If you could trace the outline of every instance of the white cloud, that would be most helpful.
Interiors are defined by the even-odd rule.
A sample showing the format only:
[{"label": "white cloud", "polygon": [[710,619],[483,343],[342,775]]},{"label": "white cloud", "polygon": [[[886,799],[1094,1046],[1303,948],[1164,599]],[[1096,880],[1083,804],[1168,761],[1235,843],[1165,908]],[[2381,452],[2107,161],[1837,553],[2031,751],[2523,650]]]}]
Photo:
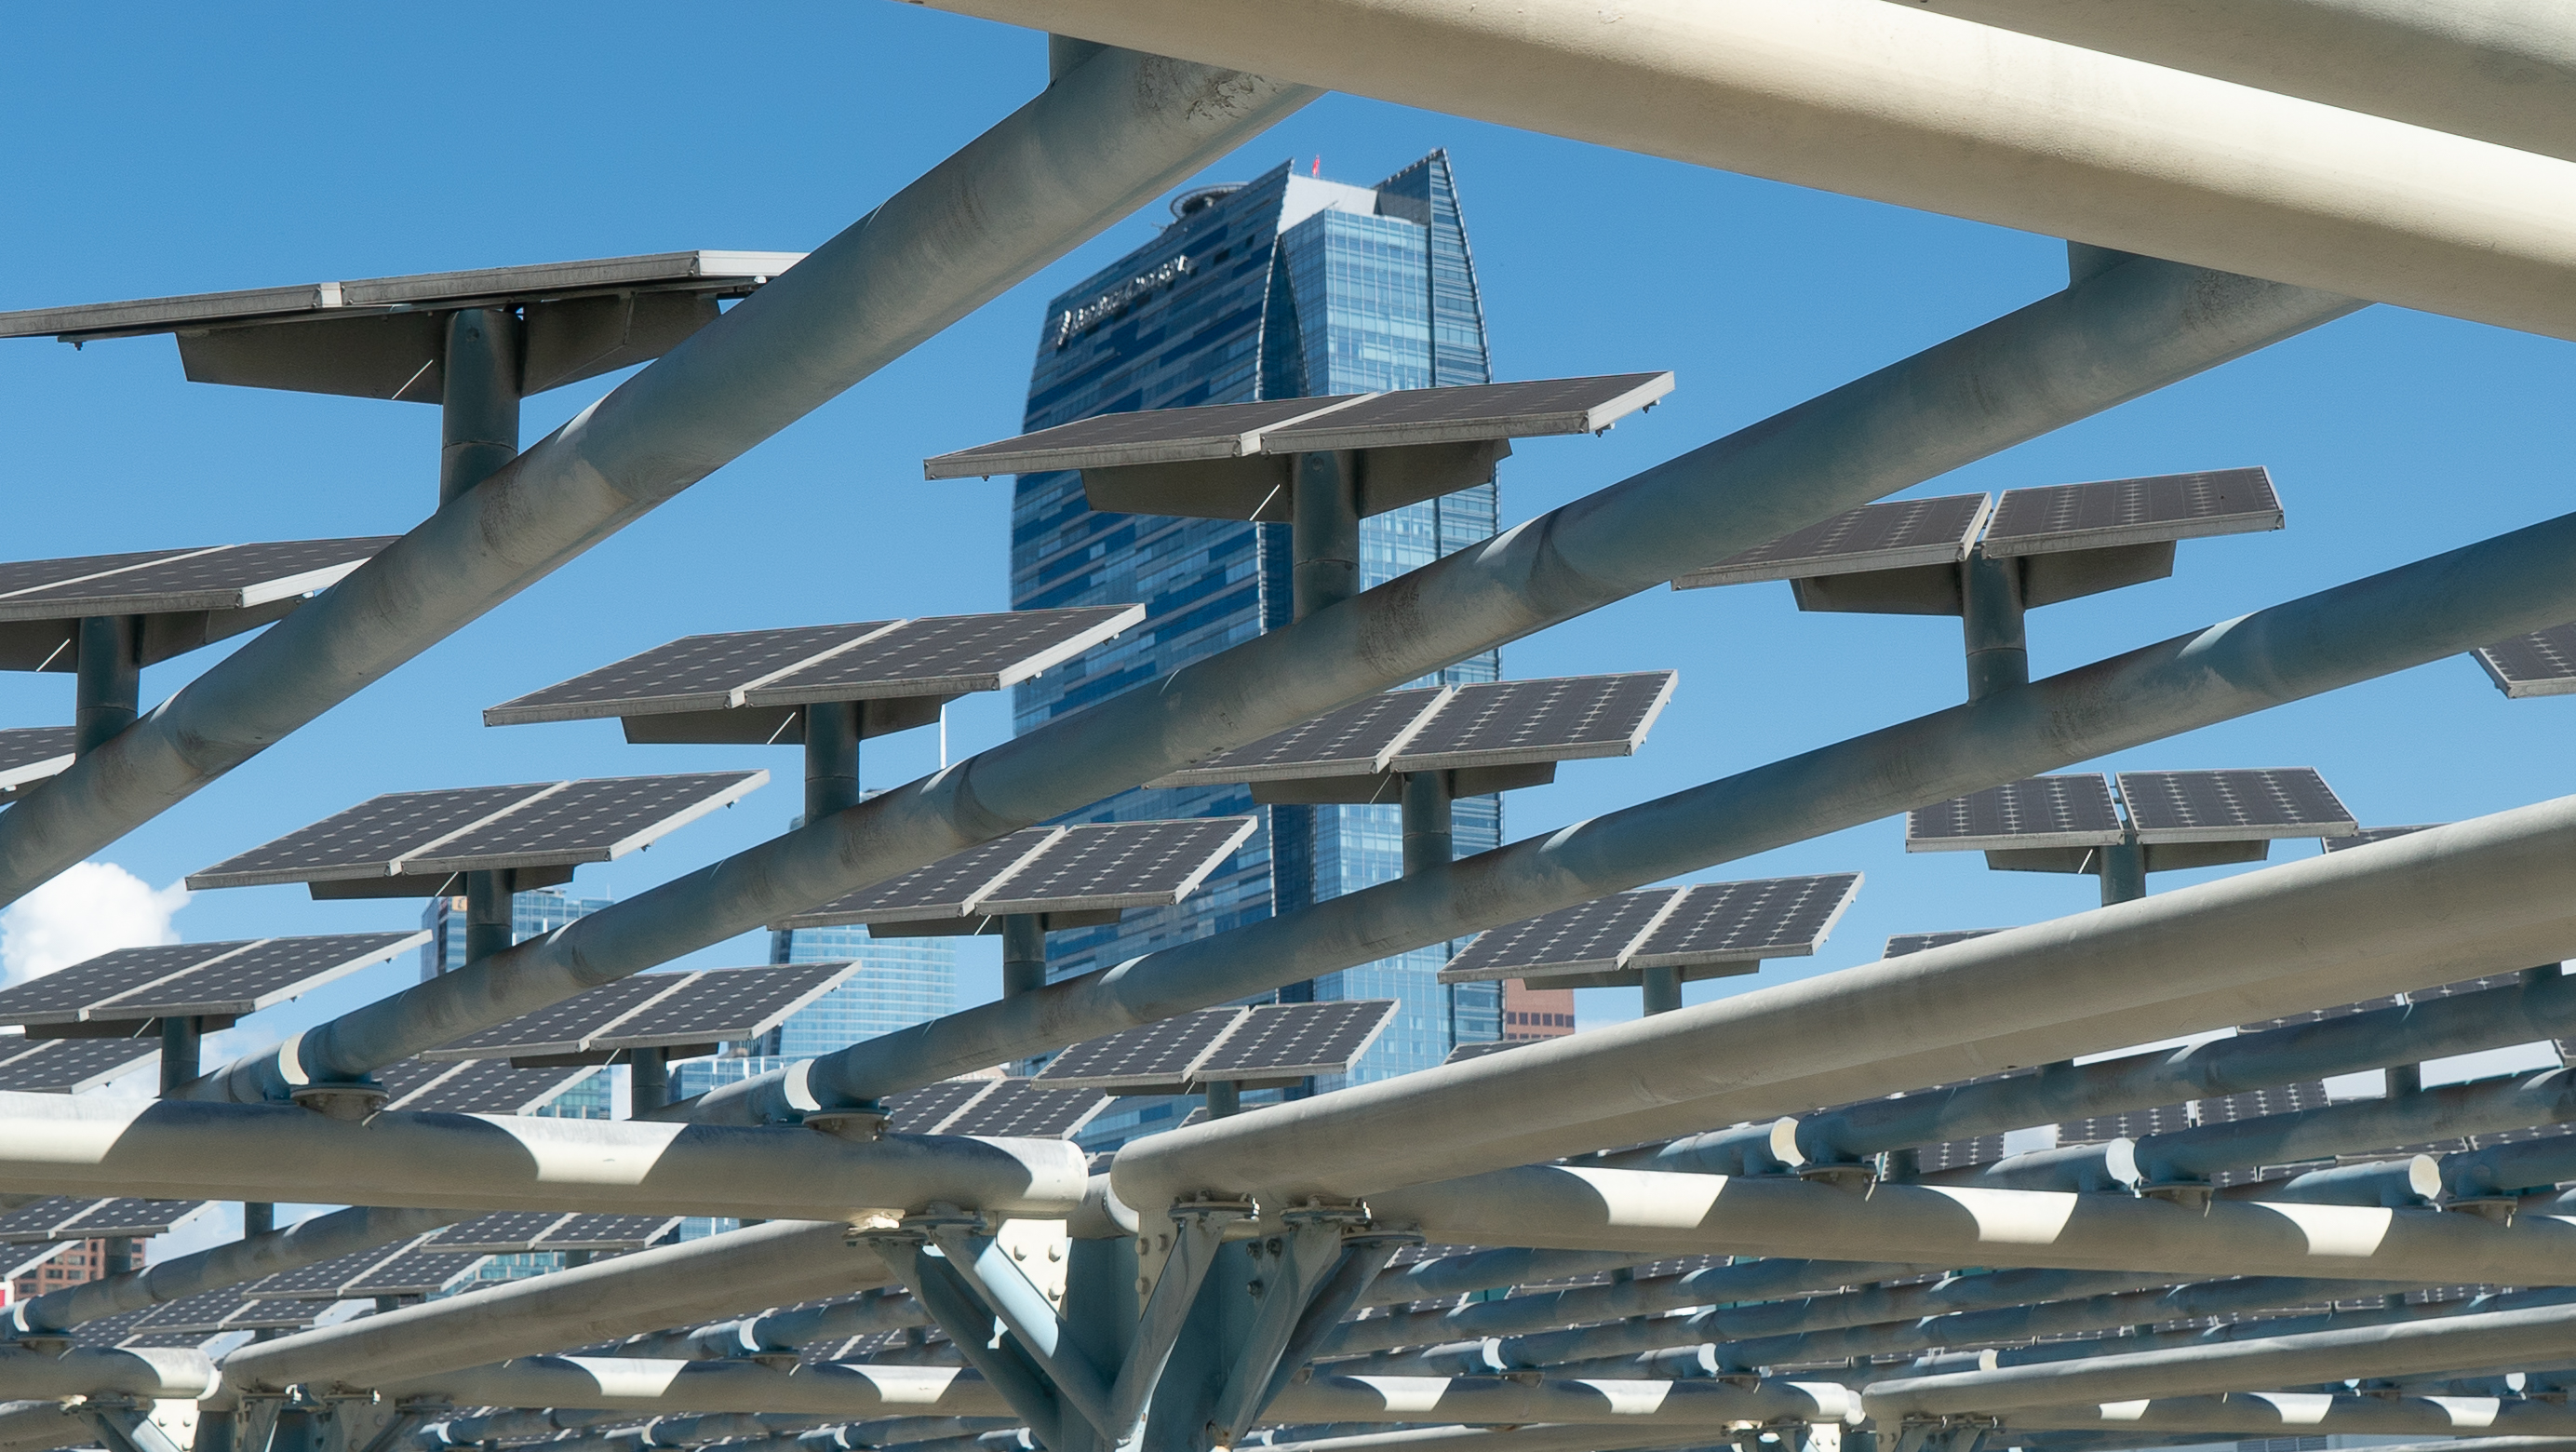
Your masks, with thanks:
[{"label": "white cloud", "polygon": [[157,889],[114,863],[84,862],[73,866],[0,913],[0,982],[14,984],[119,948],[178,942],[171,918],[192,896],[181,883]]}]

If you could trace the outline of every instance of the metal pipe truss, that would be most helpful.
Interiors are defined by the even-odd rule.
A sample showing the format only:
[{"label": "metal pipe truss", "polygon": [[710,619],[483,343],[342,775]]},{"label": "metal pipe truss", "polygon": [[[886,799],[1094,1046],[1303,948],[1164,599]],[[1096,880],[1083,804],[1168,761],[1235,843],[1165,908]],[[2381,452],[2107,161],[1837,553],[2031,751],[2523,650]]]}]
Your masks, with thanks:
[{"label": "metal pipe truss", "polygon": [[215,1387],[218,1376],[209,1359],[199,1352],[184,1350],[132,1350],[77,1347],[54,1354],[12,1345],[0,1345],[0,1400],[55,1399],[122,1395],[158,1399],[198,1400]]},{"label": "metal pipe truss", "polygon": [[2561,1403],[2512,1399],[2355,1396],[2291,1392],[2237,1392],[2222,1395],[2161,1397],[2082,1406],[2017,1409],[2003,1418],[2010,1428],[2096,1428],[2234,1435],[2246,1437],[2503,1433],[2493,1437],[2465,1437],[2422,1446],[2460,1452],[2489,1447],[2504,1452],[2568,1445],[2576,1436],[2576,1409]]},{"label": "metal pipe truss", "polygon": [[9,1327],[18,1334],[65,1330],[90,1321],[331,1259],[335,1256],[419,1235],[463,1217],[460,1211],[352,1207],[204,1251],[159,1262],[138,1270],[70,1286],[21,1301],[9,1310]]}]

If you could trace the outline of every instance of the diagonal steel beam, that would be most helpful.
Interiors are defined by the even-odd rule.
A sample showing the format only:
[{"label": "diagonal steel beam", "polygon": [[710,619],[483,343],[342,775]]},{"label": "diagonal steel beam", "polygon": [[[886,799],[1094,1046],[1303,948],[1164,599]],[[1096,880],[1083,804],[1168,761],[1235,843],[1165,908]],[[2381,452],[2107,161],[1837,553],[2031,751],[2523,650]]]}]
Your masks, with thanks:
[{"label": "diagonal steel beam", "polygon": [[1114,49],[1103,51],[763,288],[735,307],[296,612],[249,643],[0,818],[0,904],[16,898],[216,779],[869,375],[1317,95],[1313,89]]}]

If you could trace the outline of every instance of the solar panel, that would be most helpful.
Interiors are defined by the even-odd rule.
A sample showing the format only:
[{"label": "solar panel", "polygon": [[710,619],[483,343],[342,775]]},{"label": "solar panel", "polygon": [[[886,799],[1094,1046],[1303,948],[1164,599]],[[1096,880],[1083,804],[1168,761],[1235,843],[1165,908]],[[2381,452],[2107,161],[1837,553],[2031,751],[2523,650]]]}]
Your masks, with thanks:
[{"label": "solar panel", "polygon": [[487,709],[482,715],[486,726],[601,718],[663,712],[725,709],[741,704],[735,693],[751,682],[763,680],[897,627],[902,621],[892,620],[695,635],[682,638]]},{"label": "solar panel", "polygon": [[349,1298],[434,1295],[470,1274],[487,1259],[484,1255],[423,1250],[414,1244],[351,1279],[340,1288],[342,1296]]},{"label": "solar panel", "polygon": [[1444,1065],[1464,1062],[1545,1040],[1500,1040],[1496,1041],[1459,1044],[1452,1049],[1444,1060]]},{"label": "solar panel", "polygon": [[208,1338],[195,1332],[167,1332],[147,1328],[138,1334],[129,1336],[115,1343],[119,1349],[197,1349]]},{"label": "solar panel", "polygon": [[406,1059],[375,1070],[373,1076],[389,1096],[383,1108],[391,1110],[409,1108],[405,1101],[441,1077],[453,1071],[456,1066],[448,1063],[428,1063],[418,1059]]},{"label": "solar panel", "polygon": [[1931,498],[1882,501],[1840,514],[1676,579],[1675,588],[1703,588],[1723,585],[1954,564],[1964,561],[1988,515],[1989,498],[1982,493]]},{"label": "solar panel", "polygon": [[1634,752],[1669,699],[1676,673],[1664,672],[1497,682],[1460,687],[1402,744],[1388,765],[1395,771],[1407,772],[1626,755]]},{"label": "solar panel", "polygon": [[2410,991],[2404,995],[2410,1003],[2420,1003],[2467,994],[2519,987],[2522,980],[2519,972],[2483,976]]},{"label": "solar panel", "polygon": [[2385,827],[2363,828],[2343,836],[2323,839],[2324,850],[2332,852],[2396,838],[2448,824],[2428,823]]},{"label": "solar panel", "polygon": [[2576,621],[2478,648],[2472,653],[2507,698],[2517,698],[2576,693]]},{"label": "solar panel", "polygon": [[378,1264],[399,1255],[401,1247],[376,1246],[266,1276],[241,1288],[243,1296],[253,1299],[339,1300],[340,1287]]},{"label": "solar panel", "polygon": [[2004,1137],[2001,1133],[1935,1143],[1916,1149],[1916,1167],[1919,1173],[1927,1174],[1994,1163],[2005,1157]]},{"label": "solar panel", "polygon": [[1383,693],[1317,717],[1247,745],[1224,752],[1193,767],[1158,779],[1154,786],[1222,785],[1251,781],[1376,774],[1408,736],[1452,693],[1449,688],[1417,688]]},{"label": "solar panel", "polygon": [[191,1333],[202,1337],[226,1329],[226,1318],[247,1309],[251,1304],[237,1287],[228,1286],[180,1298],[160,1305],[142,1323],[153,1334]]},{"label": "solar panel", "polygon": [[1025,1078],[1001,1080],[940,1131],[945,1134],[989,1137],[1068,1138],[1109,1105],[1106,1094],[1050,1091]]},{"label": "solar panel", "polygon": [[2197,1121],[2201,1124],[2220,1124],[2323,1107],[2329,1102],[2325,1085],[2320,1081],[2304,1081],[2199,1100],[2197,1104]]},{"label": "solar panel", "polygon": [[2297,768],[2176,772],[2119,772],[2118,787],[2139,841],[2146,843],[2254,840],[2285,837],[2334,837],[2357,831],[2355,820],[2313,769]]},{"label": "solar panel", "polygon": [[929,1134],[938,1132],[942,1125],[999,1081],[979,1078],[942,1081],[895,1094],[882,1101],[889,1118],[886,1131],[899,1134]]},{"label": "solar panel", "polygon": [[1178,1093],[1188,1086],[1195,1066],[1241,1019],[1246,1011],[1238,1006],[1194,1011],[1075,1044],[1061,1051],[1032,1082],[1044,1087],[1113,1087],[1128,1093]]},{"label": "solar panel", "polygon": [[1888,938],[1882,955],[1883,959],[1898,957],[1992,934],[2003,929],[1975,929],[1892,935]]},{"label": "solar panel", "polygon": [[1362,395],[1331,396],[1106,414],[925,460],[926,480],[1236,457],[1257,453],[1263,430],[1345,405]]},{"label": "solar panel", "polygon": [[1680,895],[1680,888],[1655,888],[1611,895],[1480,934],[1442,970],[1448,981],[1513,977],[1532,969],[1579,970],[1611,970],[1620,967],[1629,949]]},{"label": "solar panel", "polygon": [[495,1254],[523,1253],[533,1249],[537,1235],[570,1217],[564,1212],[551,1210],[491,1212],[442,1228],[417,1243],[421,1249],[441,1252]]},{"label": "solar panel", "polygon": [[310,1325],[316,1317],[311,1303],[292,1300],[263,1299],[247,1301],[226,1318],[224,1330],[294,1329]]},{"label": "solar panel", "polygon": [[385,794],[217,864],[187,879],[193,888],[405,878],[423,894],[437,895],[453,872],[504,867],[559,866],[612,860],[744,795],[767,781],[765,770],[603,779]]},{"label": "solar panel", "polygon": [[2357,1002],[2303,1011],[2237,1026],[2240,1034],[2261,1032],[2310,1024],[2400,1005],[2400,1000],[2392,995]]},{"label": "solar panel", "polygon": [[1245,1084],[1348,1072],[1391,1021],[1399,1005],[1396,1000],[1347,1000],[1253,1006],[1198,1064],[1194,1077],[1201,1082],[1228,1081]]},{"label": "solar panel", "polygon": [[141,1238],[165,1233],[203,1207],[204,1201],[121,1198],[94,1202],[54,1227],[57,1238]]},{"label": "solar panel", "polygon": [[2117,1138],[2137,1139],[2153,1134],[2175,1133],[2192,1126],[2191,1106],[2186,1102],[2091,1117],[2061,1124],[2058,1130],[2059,1144],[2098,1143]]},{"label": "solar panel", "polygon": [[389,960],[428,941],[427,931],[358,933],[262,940],[146,986],[96,1002],[81,1011],[83,1021],[120,1022],[168,1017],[241,1016],[276,1005],[363,968]]},{"label": "solar panel", "polygon": [[860,967],[855,961],[839,961],[691,972],[679,990],[655,1000],[590,1039],[585,1047],[612,1049],[662,1046],[690,1042],[743,1040],[758,1037],[851,977]]},{"label": "solar panel", "polygon": [[422,1059],[492,1058],[514,1054],[529,1055],[579,1052],[591,1035],[651,1002],[680,988],[688,974],[646,971],[607,983],[422,1054]]},{"label": "solar panel", "polygon": [[158,1057],[158,1041],[123,1038],[78,1038],[41,1041],[25,1052],[0,1063],[0,1091],[76,1093],[107,1083]]},{"label": "solar panel", "polygon": [[1259,822],[1250,816],[1165,821],[1078,824],[1011,869],[970,904],[970,911],[981,916],[1167,905],[1187,896],[1252,834]]},{"label": "solar panel", "polygon": [[622,1252],[641,1249],[675,1233],[683,1217],[670,1216],[607,1214],[573,1214],[536,1237],[534,1248],[541,1251],[585,1250]]},{"label": "solar panel", "polygon": [[743,694],[747,705],[779,705],[911,695],[948,695],[997,690],[1034,676],[1144,620],[1143,605],[1034,610],[908,620],[894,631],[749,688]]},{"label": "solar panel", "polygon": [[56,1234],[55,1227],[101,1202],[65,1196],[51,1196],[0,1214],[0,1244],[43,1244],[67,1238]]},{"label": "solar panel", "polygon": [[0,596],[17,595],[105,575],[204,551],[200,548],[169,548],[95,556],[0,562]]},{"label": "solar panel", "polygon": [[122,1313],[73,1327],[69,1334],[74,1345],[83,1348],[113,1347],[143,1332],[147,1321],[160,1307],[156,1305]]},{"label": "solar panel", "polygon": [[1674,375],[1662,372],[1403,390],[1364,397],[1337,408],[1263,431],[1261,451],[1272,454],[1422,445],[1507,438],[1600,432],[1632,412],[1649,407],[1671,391]]},{"label": "solar panel", "polygon": [[975,897],[997,878],[1062,835],[1063,827],[1028,828],[962,851],[886,881],[846,895],[809,912],[793,915],[772,926],[788,928],[962,917]]},{"label": "solar panel", "polygon": [[66,726],[42,726],[0,730],[0,801],[67,770],[74,761],[77,728]]},{"label": "solar panel", "polygon": [[102,559],[35,563],[74,568],[54,579],[0,589],[0,621],[74,619],[97,615],[137,615],[241,609],[294,598],[329,586],[395,541],[392,536],[224,546],[162,553],[144,559],[113,555],[105,560],[126,559],[126,564],[81,570],[79,565],[102,565]]},{"label": "solar panel", "polygon": [[399,1107],[405,1111],[477,1114],[531,1114],[597,1072],[596,1065],[522,1069],[501,1058],[455,1065],[438,1065],[452,1071],[404,1099]]},{"label": "solar panel", "polygon": [[1858,872],[1692,886],[1649,930],[1627,955],[1625,967],[1690,967],[1814,954],[1856,895],[1862,879]]},{"label": "solar panel", "polygon": [[2087,773],[2028,778],[1908,812],[1906,845],[1908,852],[2102,846],[2120,843],[2126,835],[2109,790],[2100,775]]},{"label": "solar panel", "polygon": [[209,943],[153,945],[114,950],[0,991],[0,1023],[62,1023],[79,1021],[83,1009],[102,1000],[141,990],[206,962],[249,948],[260,939]]},{"label": "solar panel", "polygon": [[2006,557],[2104,548],[2282,528],[2285,517],[2266,470],[2256,467],[2009,490],[1998,500],[1982,546],[1989,557]]}]

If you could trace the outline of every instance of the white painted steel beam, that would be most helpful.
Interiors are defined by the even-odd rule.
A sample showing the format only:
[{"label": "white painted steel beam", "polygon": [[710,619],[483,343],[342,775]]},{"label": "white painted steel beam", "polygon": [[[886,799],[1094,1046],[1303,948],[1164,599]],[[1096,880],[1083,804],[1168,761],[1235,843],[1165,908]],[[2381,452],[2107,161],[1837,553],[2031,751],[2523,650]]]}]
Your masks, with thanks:
[{"label": "white painted steel beam", "polygon": [[1295,85],[1124,51],[1103,51],[484,481],[442,505],[434,516],[0,817],[0,904],[16,898],[209,783],[798,419],[1296,109],[1316,93]]},{"label": "white painted steel beam", "polygon": [[2235,1274],[2424,1284],[2576,1285],[2576,1219],[2522,1214],[2509,1227],[2475,1216],[2433,1211],[2217,1200],[2202,1210],[2124,1195],[1880,1184],[1861,1192],[1792,1177],[1578,1169],[1539,1165],[1375,1194],[1367,1202],[1380,1225],[1418,1229],[1433,1239],[1658,1250],[1670,1255],[1709,1253],[1813,1258],[1863,1246],[1906,1261],[1957,1266],[2008,1266],[2168,1273],[2178,1280]]},{"label": "white painted steel beam", "polygon": [[117,1395],[158,1399],[197,1400],[216,1386],[217,1377],[210,1360],[199,1352],[184,1350],[125,1350],[79,1347],[54,1355],[9,1345],[0,1345],[0,1400],[43,1399]]},{"label": "white painted steel beam", "polygon": [[[2436,1444],[2419,1444],[2416,1452],[2527,1452],[2576,1444],[2576,1409],[2556,1402],[2478,1397],[2363,1396],[2259,1391],[2207,1396],[2162,1397],[2077,1406],[2016,1409],[2003,1417],[2012,1429],[2190,1432],[2247,1437],[2422,1434],[2456,1439]],[[2397,1448],[2374,1448],[2372,1452],[2398,1452]]]},{"label": "white painted steel beam", "polygon": [[[306,1383],[366,1387],[618,1338],[716,1316],[871,1289],[889,1280],[880,1258],[846,1243],[846,1225],[773,1222],[669,1246],[657,1247],[461,1296],[431,1301],[241,1347],[225,1359],[225,1382],[235,1390],[273,1390]],[[561,1398],[504,1405],[591,1407],[598,1403]]]},{"label": "white painted steel beam", "polygon": [[[2364,847],[2278,866],[1514,1050],[1153,1136],[1122,1148],[1112,1170],[1120,1200],[1158,1206],[1200,1191],[1350,1200],[1402,1185],[1613,1144],[1650,1111],[1669,1110],[1681,1131],[1711,1122],[1695,1101],[1743,1097],[1746,1089],[2022,1030],[2050,1045],[2036,1063],[2576,953],[2576,798],[2565,798]],[[2173,1027],[2147,1011],[2198,994],[2197,1018]]]},{"label": "white painted steel beam", "polygon": [[1433,0],[1279,0],[1211,5],[1198,0],[930,0],[936,7],[1122,45],[1151,47],[1365,96],[2093,244],[2568,338],[2576,325],[2576,164],[1875,0],[1630,0],[1610,9],[1588,0],[1472,5]]},{"label": "white painted steel beam", "polygon": [[349,1122],[288,1105],[238,1105],[0,1092],[0,1185],[74,1195],[392,1204],[463,1209],[534,1209],[833,1221],[940,1201],[1004,1213],[1062,1217],[1079,1207],[1088,1179],[1084,1154],[1071,1141],[897,1136],[859,1143],[803,1129],[717,1129],[643,1122],[388,1112]]},{"label": "white painted steel beam", "polygon": [[2556,0],[2110,0],[1894,0],[1916,8],[2563,159],[2576,159],[2576,13]]}]

